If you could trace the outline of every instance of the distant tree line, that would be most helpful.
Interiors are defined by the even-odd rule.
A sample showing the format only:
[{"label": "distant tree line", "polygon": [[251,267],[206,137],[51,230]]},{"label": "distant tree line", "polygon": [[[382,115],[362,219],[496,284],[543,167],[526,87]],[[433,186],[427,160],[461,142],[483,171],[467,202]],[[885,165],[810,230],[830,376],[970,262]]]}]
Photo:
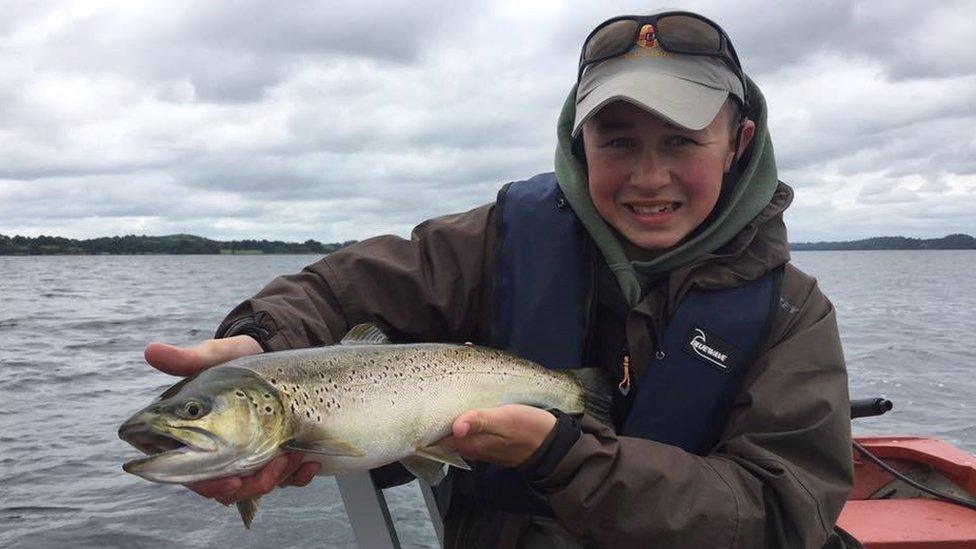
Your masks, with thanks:
[{"label": "distant tree line", "polygon": [[934,250],[964,250],[976,249],[976,238],[966,234],[952,234],[942,238],[932,239],[920,239],[897,236],[893,237],[877,237],[852,241],[821,242],[809,243],[794,243],[790,245],[792,250]]},{"label": "distant tree line", "polygon": [[355,242],[323,243],[310,239],[302,243],[262,240],[248,240],[218,241],[192,235],[146,236],[129,235],[81,240],[52,236],[25,237],[20,235],[11,237],[0,234],[0,255],[93,255],[192,254],[327,254]]}]

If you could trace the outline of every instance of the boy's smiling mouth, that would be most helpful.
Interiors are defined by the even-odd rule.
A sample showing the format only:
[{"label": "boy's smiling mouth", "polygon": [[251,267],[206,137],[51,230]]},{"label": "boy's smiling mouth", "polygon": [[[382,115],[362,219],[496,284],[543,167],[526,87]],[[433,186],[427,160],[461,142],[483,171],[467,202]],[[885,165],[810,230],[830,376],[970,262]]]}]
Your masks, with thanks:
[{"label": "boy's smiling mouth", "polygon": [[634,203],[626,204],[627,208],[631,210],[634,213],[641,216],[652,215],[657,215],[669,213],[676,211],[681,206],[681,202],[660,202],[650,204],[646,203],[638,204]]}]

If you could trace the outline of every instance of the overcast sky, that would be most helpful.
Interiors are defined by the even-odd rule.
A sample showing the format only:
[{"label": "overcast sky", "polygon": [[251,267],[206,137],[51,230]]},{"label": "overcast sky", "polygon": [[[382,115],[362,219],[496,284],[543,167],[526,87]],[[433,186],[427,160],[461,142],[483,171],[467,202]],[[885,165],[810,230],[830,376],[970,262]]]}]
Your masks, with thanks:
[{"label": "overcast sky", "polygon": [[[593,26],[612,15],[649,12],[655,4],[628,2],[392,2],[371,0],[288,2],[168,0],[161,2],[0,2],[0,233],[84,238],[109,235],[190,233],[221,239],[256,238],[338,241],[391,232],[404,235],[421,220],[490,202],[501,184],[552,169],[556,115],[575,78],[579,44]],[[781,179],[795,186],[796,199],[787,216],[792,241],[846,239],[882,235],[933,237],[976,230],[976,2],[818,1],[779,2],[714,0],[664,4],[699,11],[720,23],[732,37],[746,70],[765,92]]]}]

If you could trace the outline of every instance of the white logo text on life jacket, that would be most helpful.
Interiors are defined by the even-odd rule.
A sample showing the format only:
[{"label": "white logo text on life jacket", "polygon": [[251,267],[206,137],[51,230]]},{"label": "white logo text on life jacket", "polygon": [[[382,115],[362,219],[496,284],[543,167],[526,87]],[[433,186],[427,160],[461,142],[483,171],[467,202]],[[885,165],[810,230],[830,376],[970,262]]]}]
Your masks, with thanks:
[{"label": "white logo text on life jacket", "polygon": [[712,334],[707,333],[704,329],[695,326],[689,334],[684,348],[687,353],[723,370],[727,369],[732,359],[735,348],[731,345]]}]

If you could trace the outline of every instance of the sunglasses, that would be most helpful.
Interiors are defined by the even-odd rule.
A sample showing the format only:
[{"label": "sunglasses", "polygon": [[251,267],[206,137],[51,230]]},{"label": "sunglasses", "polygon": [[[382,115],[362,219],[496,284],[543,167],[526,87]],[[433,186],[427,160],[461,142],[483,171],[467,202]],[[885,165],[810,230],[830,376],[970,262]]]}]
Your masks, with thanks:
[{"label": "sunglasses", "polygon": [[717,24],[702,16],[690,12],[673,11],[650,16],[618,16],[603,22],[590,33],[584,42],[579,62],[577,82],[578,84],[586,67],[608,59],[626,54],[633,48],[645,25],[652,25],[653,34],[646,39],[656,40],[662,50],[676,54],[714,57],[725,63],[736,75],[742,84],[744,110],[747,106],[745,77],[737,55],[728,36]]}]

